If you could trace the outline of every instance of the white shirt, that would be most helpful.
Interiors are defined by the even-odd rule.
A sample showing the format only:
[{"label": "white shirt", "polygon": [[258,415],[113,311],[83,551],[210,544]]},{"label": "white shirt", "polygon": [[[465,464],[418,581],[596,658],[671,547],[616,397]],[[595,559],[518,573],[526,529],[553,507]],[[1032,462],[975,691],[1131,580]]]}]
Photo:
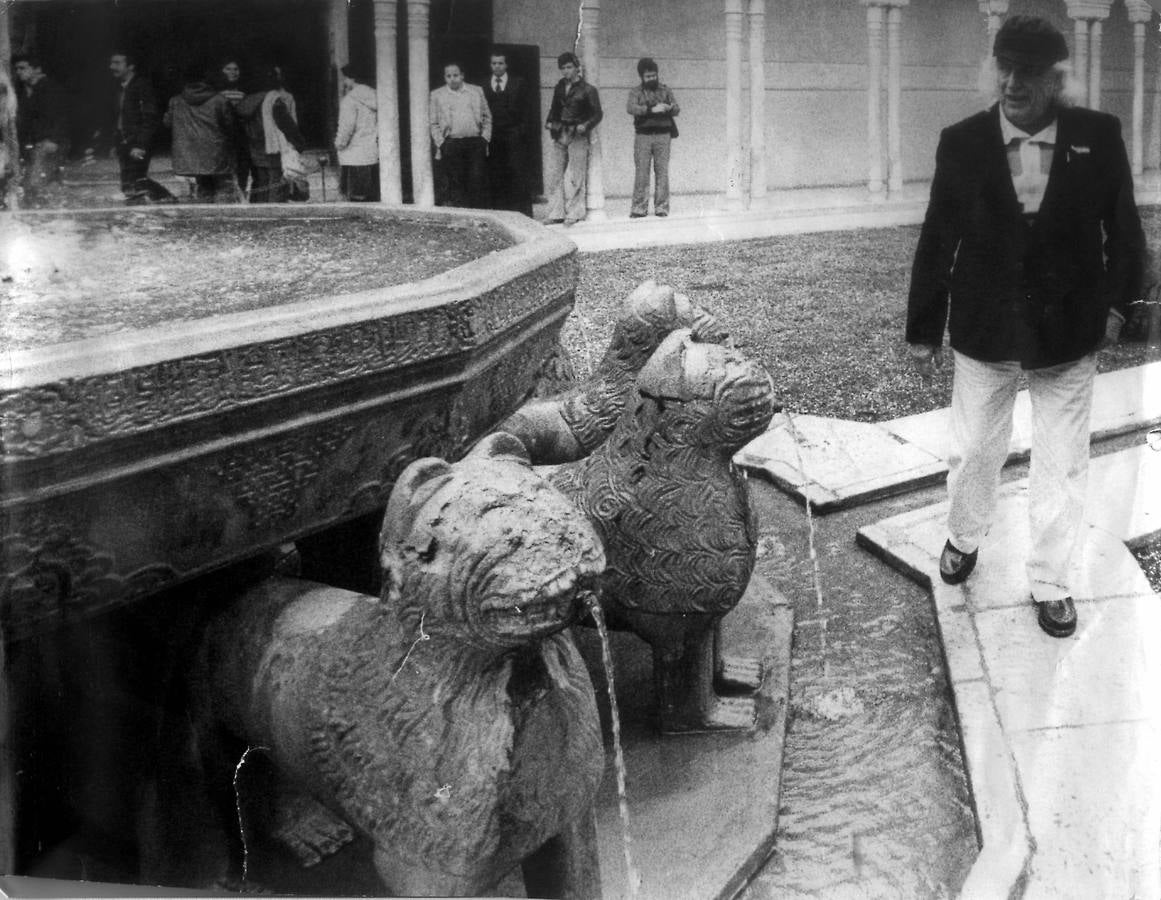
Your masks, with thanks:
[{"label": "white shirt", "polygon": [[497,81],[496,76],[492,77],[492,89],[501,91],[506,90],[508,78],[506,71],[503,75],[499,76],[499,86],[497,89]]},{"label": "white shirt", "polygon": [[[1057,124],[1055,119],[1041,131],[1031,135],[1012,124],[1003,114],[1002,109],[999,114],[1002,134],[1016,195],[1025,214],[1038,213],[1045,192],[1057,137]],[[1019,144],[1013,144],[1013,140],[1018,140]]]}]

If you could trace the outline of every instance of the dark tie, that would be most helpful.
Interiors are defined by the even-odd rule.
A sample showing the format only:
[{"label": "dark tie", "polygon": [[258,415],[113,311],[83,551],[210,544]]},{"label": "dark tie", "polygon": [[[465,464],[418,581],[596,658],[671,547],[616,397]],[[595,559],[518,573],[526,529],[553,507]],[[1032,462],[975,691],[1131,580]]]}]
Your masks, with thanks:
[{"label": "dark tie", "polygon": [[502,84],[501,80],[498,76],[495,80],[495,87],[494,89],[496,93],[502,93]]}]

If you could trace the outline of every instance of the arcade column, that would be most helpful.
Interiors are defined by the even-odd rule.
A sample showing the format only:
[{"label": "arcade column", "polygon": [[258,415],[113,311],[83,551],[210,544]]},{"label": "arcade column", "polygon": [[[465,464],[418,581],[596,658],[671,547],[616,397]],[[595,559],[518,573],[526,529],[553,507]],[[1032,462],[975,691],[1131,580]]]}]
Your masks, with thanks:
[{"label": "arcade column", "polygon": [[1125,0],[1129,18],[1133,26],[1134,58],[1134,68],[1132,104],[1131,159],[1132,173],[1136,176],[1142,175],[1144,170],[1144,144],[1143,140],[1145,61],[1146,30],[1153,17],[1153,10],[1148,0]]},{"label": "arcade column", "polygon": [[[901,97],[901,51],[902,9],[909,4],[909,0],[858,0],[867,10],[868,56],[868,146],[869,172],[868,187],[873,199],[884,198],[884,185],[890,194],[903,190],[900,113]],[[883,118],[881,98],[884,86],[883,44],[885,32],[887,57],[885,74],[887,102],[885,124]],[[886,155],[884,160],[883,135],[884,123],[887,137]]]},{"label": "arcade column", "polygon": [[[395,206],[402,203],[402,190],[396,40],[398,31],[396,23],[397,0],[373,0],[378,121],[381,202]],[[421,84],[427,84],[425,74]]]}]

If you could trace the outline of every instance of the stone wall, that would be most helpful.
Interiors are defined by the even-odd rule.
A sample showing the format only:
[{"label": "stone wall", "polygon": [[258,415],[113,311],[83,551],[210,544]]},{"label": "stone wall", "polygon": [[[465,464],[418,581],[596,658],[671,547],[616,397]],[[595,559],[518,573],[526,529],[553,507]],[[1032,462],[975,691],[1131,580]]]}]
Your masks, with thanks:
[{"label": "stone wall", "polygon": [[[770,188],[861,184],[867,177],[867,56],[866,9],[856,0],[766,0],[766,176]],[[659,62],[662,80],[675,90],[682,108],[671,167],[674,191],[719,193],[725,183],[725,29],[722,3],[703,0],[642,0],[632,3],[603,0],[600,11],[600,86],[606,115],[602,131],[605,194],[615,197],[631,193],[633,124],[624,109],[627,92],[637,81],[636,58],[648,54]],[[975,0],[913,0],[902,12],[902,169],[906,181],[929,179],[940,129],[984,106],[979,89],[979,67],[988,50],[986,21]],[[579,0],[496,0],[494,26],[496,41],[539,45],[541,53],[542,117],[546,114],[557,75],[555,55],[573,47],[578,31]],[[1104,27],[1102,108],[1120,116],[1129,140],[1133,65],[1132,29],[1122,0],[1116,0]],[[1053,21],[1072,42],[1073,26],[1063,0],[1011,0],[1010,13],[1040,14]],[[1148,136],[1161,47],[1155,19],[1150,25],[1146,49],[1145,131]],[[748,110],[748,75],[743,70],[743,110]]]}]

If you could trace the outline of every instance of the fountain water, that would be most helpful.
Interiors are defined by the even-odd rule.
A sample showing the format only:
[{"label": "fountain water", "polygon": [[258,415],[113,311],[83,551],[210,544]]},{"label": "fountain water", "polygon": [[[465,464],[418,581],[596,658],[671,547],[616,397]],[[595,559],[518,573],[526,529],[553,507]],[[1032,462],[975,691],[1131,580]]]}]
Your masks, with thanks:
[{"label": "fountain water", "polygon": [[626,771],[621,736],[620,717],[616,697],[613,662],[606,623],[598,600],[595,595],[589,605],[600,637],[603,663],[606,675],[614,753],[614,763],[616,776],[619,808],[623,831],[623,849],[630,900],[637,900],[641,884],[641,877],[633,862],[631,828],[626,783]]}]

